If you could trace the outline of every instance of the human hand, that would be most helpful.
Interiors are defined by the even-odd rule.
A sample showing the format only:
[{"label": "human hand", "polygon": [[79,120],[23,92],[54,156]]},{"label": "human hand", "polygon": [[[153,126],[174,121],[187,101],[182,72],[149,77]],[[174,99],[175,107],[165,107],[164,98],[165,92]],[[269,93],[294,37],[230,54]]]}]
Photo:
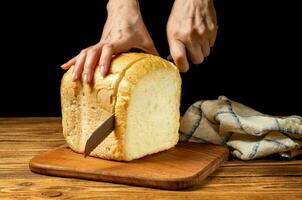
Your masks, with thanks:
[{"label": "human hand", "polygon": [[90,83],[93,77],[96,66],[100,66],[101,75],[104,76],[109,72],[110,64],[112,57],[120,53],[129,51],[131,48],[139,49],[148,53],[159,55],[150,36],[145,26],[139,9],[139,5],[137,0],[125,0],[121,1],[117,0],[110,0],[107,5],[108,16],[105,24],[100,42],[83,50],[76,56],[61,66],[64,69],[68,69],[74,65],[73,72],[73,80],[78,80],[82,76],[84,83]]},{"label": "human hand", "polygon": [[217,25],[216,14],[215,9],[213,4],[213,0],[175,0],[167,25],[167,34],[170,50],[171,55],[175,63],[181,72],[185,72],[189,70],[189,66],[186,51],[186,49],[191,60],[195,64],[199,64],[203,62],[205,57],[207,57],[210,53],[210,49],[214,44],[216,39],[217,31]]}]

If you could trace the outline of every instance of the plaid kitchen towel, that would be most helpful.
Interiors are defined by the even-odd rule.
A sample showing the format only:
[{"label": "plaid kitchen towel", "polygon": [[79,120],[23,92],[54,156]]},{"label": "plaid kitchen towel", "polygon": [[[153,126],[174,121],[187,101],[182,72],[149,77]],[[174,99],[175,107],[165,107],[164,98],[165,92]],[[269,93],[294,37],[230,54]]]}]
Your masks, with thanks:
[{"label": "plaid kitchen towel", "polygon": [[302,117],[297,116],[279,117],[275,117],[263,114],[248,107],[222,96],[216,100],[200,101],[193,104],[186,112],[181,121],[180,130],[180,140],[185,141],[203,143],[224,144],[228,146],[231,150],[232,155],[243,160],[249,160],[266,156],[276,153],[280,154],[283,157],[291,158],[302,153]]}]

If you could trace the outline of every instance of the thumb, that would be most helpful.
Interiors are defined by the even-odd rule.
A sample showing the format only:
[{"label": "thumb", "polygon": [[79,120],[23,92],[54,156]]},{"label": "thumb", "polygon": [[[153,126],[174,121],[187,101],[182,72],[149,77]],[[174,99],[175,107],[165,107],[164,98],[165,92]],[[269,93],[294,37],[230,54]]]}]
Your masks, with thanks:
[{"label": "thumb", "polygon": [[189,70],[189,66],[186,54],[186,50],[185,46],[181,41],[174,39],[170,41],[169,40],[170,52],[172,57],[174,61],[180,72],[186,72]]}]

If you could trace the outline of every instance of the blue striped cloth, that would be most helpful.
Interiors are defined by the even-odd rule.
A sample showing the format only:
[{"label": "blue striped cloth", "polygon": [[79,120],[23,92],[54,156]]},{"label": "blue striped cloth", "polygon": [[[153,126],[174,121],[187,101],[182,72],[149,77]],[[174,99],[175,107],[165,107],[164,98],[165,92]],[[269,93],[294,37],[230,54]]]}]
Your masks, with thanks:
[{"label": "blue striped cloth", "polygon": [[199,143],[210,143],[223,145],[227,145],[230,149],[233,156],[243,160],[249,160],[266,156],[277,153],[283,157],[292,158],[302,153],[302,117],[298,116],[277,117],[266,115],[246,106],[222,96],[215,100],[199,101],[193,104],[186,112],[181,120],[180,131],[180,140]]}]

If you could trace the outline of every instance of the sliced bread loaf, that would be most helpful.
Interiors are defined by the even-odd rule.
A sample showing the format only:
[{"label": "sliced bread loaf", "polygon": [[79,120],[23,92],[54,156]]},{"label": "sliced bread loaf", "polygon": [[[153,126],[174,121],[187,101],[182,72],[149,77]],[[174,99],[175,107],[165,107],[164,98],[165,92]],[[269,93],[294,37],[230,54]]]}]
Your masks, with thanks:
[{"label": "sliced bread loaf", "polygon": [[85,84],[81,81],[72,82],[72,68],[69,69],[62,78],[61,87],[61,100],[62,112],[63,134],[70,148],[76,152],[83,153],[85,146],[87,140],[96,127],[100,125],[111,113],[115,113],[115,130],[89,155],[106,159],[121,160],[128,161],[171,148],[178,142],[179,116],[180,118],[179,108],[180,104],[181,82],[179,72],[175,65],[159,57],[141,53],[125,53],[114,58],[111,64],[110,73],[104,78],[101,77],[98,68],[95,72],[94,77],[94,82],[90,85]]}]

